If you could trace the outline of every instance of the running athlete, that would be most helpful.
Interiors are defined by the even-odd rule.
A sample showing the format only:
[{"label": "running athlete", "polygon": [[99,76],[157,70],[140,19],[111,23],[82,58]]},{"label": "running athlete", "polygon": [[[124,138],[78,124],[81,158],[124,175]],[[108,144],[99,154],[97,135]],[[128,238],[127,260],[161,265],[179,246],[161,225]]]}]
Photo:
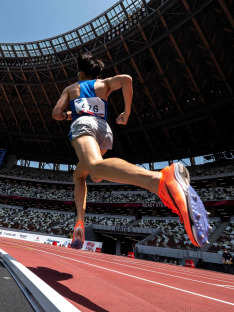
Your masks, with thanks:
[{"label": "running athlete", "polygon": [[[131,111],[131,106],[133,94],[132,79],[129,75],[118,75],[104,79],[98,79],[99,75],[104,67],[102,62],[89,54],[78,56],[78,64],[79,70],[78,77],[78,81],[64,89],[61,96],[53,110],[52,117],[57,120],[72,120],[71,129],[69,136],[72,145],[76,152],[79,162],[73,175],[74,185],[74,195],[77,212],[77,218],[73,233],[72,248],[80,249],[83,246],[85,237],[84,222],[87,195],[86,178],[88,174],[94,182],[99,182],[105,180],[133,185],[141,187],[159,196],[163,203],[175,213],[179,215],[181,222],[183,222],[187,233],[192,243],[196,246],[203,246],[208,243],[208,238],[209,226],[207,216],[208,215],[200,199],[190,185],[189,171],[180,163],[175,163],[159,172],[147,170],[127,162],[118,158],[112,158],[102,159],[108,149],[112,149],[113,137],[112,132],[106,120],[107,116],[108,97],[113,90],[122,89],[122,91],[125,107],[124,111],[116,118],[116,123],[120,125],[126,125]],[[71,111],[64,111],[70,103]]]}]

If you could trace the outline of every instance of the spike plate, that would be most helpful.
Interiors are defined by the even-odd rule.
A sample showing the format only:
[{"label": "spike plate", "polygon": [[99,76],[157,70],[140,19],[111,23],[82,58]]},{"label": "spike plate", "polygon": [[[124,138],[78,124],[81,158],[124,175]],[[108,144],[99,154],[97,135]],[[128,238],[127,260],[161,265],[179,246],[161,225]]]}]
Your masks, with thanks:
[{"label": "spike plate", "polygon": [[71,248],[76,249],[82,249],[83,245],[82,241],[78,239],[76,240],[75,241],[71,243]]},{"label": "spike plate", "polygon": [[188,208],[191,220],[192,220],[192,228],[194,237],[199,246],[202,247],[206,245],[208,240],[209,232],[209,228],[208,215],[202,202],[200,198],[194,189],[190,186],[188,188]]}]

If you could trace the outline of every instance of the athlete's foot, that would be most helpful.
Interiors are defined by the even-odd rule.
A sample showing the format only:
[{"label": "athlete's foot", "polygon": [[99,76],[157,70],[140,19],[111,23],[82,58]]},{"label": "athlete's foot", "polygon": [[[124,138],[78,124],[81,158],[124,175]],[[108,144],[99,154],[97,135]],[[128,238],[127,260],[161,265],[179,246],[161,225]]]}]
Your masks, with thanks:
[{"label": "athlete's foot", "polygon": [[175,213],[179,215],[180,219],[183,223],[188,236],[193,244],[196,246],[201,247],[209,243],[208,240],[209,227],[208,218],[208,214],[205,209],[203,204],[199,197],[195,191],[190,185],[190,179],[188,170],[180,163],[175,163],[170,166],[165,168],[161,171],[162,177],[159,184],[158,195],[161,199],[163,203]]},{"label": "athlete's foot", "polygon": [[85,238],[84,225],[82,221],[83,220],[78,220],[76,224],[74,229],[72,241],[71,246],[71,248],[77,249],[81,249],[83,246]]}]

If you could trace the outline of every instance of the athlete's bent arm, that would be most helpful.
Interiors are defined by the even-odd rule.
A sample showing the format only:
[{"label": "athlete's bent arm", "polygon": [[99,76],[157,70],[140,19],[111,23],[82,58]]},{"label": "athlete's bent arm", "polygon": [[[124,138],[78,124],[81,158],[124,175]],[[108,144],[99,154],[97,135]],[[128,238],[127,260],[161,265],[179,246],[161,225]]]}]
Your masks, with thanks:
[{"label": "athlete's bent arm", "polygon": [[130,114],[131,112],[131,107],[133,94],[132,81],[132,77],[128,75],[117,75],[116,77],[110,78],[107,79],[108,89],[108,95],[113,91],[122,88],[125,106],[125,111],[119,115],[117,119],[116,118],[116,123],[126,125]]},{"label": "athlete's bent arm", "polygon": [[70,120],[72,119],[70,111],[65,113],[64,111],[68,105],[69,103],[69,97],[68,88],[65,88],[61,95],[60,99],[59,99],[54,108],[52,114],[52,118],[59,121],[66,120]]}]

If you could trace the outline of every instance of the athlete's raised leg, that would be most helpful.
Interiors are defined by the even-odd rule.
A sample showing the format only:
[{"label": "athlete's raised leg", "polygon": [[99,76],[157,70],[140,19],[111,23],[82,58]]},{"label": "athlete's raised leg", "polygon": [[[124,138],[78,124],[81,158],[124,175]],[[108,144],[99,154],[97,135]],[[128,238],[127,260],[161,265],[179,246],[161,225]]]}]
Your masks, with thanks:
[{"label": "athlete's raised leg", "polygon": [[158,195],[161,199],[173,212],[178,214],[185,227],[187,233],[190,239],[195,246],[203,246],[208,243],[208,238],[209,226],[207,217],[207,213],[199,197],[190,185],[189,174],[187,170],[182,164],[178,163],[165,168],[160,172],[147,170],[127,162],[118,158],[103,159],[96,141],[92,136],[83,136],[73,140],[73,145],[76,151],[78,157],[87,172],[88,171],[93,181],[99,181],[103,179],[109,181],[129,184],[138,186],[146,189]]}]

